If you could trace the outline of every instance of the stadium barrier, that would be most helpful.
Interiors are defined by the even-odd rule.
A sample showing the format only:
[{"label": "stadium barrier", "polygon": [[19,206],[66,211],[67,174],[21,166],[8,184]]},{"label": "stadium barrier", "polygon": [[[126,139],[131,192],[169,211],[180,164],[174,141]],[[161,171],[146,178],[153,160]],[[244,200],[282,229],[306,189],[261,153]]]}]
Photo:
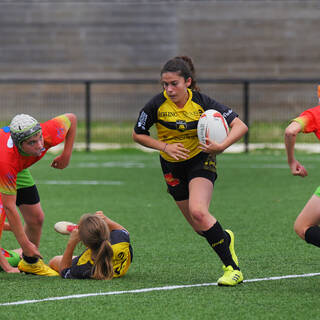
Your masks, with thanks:
[{"label": "stadium barrier", "polygon": [[[79,117],[79,134],[78,141],[86,144],[85,150],[90,151],[92,143],[102,142],[128,144],[131,138],[131,132],[139,111],[148,100],[155,94],[161,91],[160,80],[150,79],[7,79],[0,79],[0,90],[1,120],[5,125],[17,113],[30,113],[41,121],[60,113],[73,112]],[[317,89],[320,79],[292,78],[290,79],[199,79],[198,82],[202,92],[235,110],[243,121],[248,125],[250,130],[243,140],[244,150],[248,152],[250,143],[278,143],[282,141],[283,131],[289,120],[296,116],[304,109],[318,104]],[[309,138],[301,142],[314,142]]]}]

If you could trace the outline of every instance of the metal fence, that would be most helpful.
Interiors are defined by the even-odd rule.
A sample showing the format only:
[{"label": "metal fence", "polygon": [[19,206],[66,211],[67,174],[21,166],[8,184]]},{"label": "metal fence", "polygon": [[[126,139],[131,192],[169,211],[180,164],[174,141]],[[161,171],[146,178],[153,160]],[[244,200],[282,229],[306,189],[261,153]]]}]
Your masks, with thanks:
[{"label": "metal fence", "polygon": [[[43,121],[58,114],[69,112],[77,114],[79,121],[79,127],[77,141],[84,142],[88,151],[89,151],[93,142],[123,143],[123,144],[131,142],[131,132],[139,111],[150,98],[161,90],[160,81],[152,79],[110,80],[106,79],[92,80],[36,79],[1,79],[0,84],[0,106],[2,123],[7,124],[16,113],[28,113],[36,117],[39,121]],[[320,79],[202,79],[198,81],[202,92],[235,110],[248,126],[250,130],[243,140],[246,152],[250,143],[254,142],[258,143],[262,142],[275,143],[282,139],[283,131],[289,120],[295,117],[302,111],[318,104],[317,89]],[[304,142],[313,142],[312,138],[307,138]]]}]

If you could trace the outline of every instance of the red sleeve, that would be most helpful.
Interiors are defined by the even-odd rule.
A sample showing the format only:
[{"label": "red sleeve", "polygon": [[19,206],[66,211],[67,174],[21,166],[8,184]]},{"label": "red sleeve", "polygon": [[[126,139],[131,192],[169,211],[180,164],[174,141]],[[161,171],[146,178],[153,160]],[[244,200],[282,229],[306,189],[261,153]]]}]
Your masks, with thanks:
[{"label": "red sleeve", "polygon": [[69,119],[66,115],[60,115],[42,124],[41,124],[44,141],[45,148],[48,149],[54,146],[59,144],[64,141],[68,131],[71,125],[71,123]]},{"label": "red sleeve", "polygon": [[17,193],[16,184],[17,176],[17,172],[10,166],[5,163],[0,163],[0,193],[8,194],[10,195],[14,195]]},{"label": "red sleeve", "polygon": [[320,134],[320,104],[319,106],[309,109],[306,110],[300,114],[297,118],[293,119],[293,121],[295,121],[301,124],[303,133],[309,133],[314,132],[318,137]]}]

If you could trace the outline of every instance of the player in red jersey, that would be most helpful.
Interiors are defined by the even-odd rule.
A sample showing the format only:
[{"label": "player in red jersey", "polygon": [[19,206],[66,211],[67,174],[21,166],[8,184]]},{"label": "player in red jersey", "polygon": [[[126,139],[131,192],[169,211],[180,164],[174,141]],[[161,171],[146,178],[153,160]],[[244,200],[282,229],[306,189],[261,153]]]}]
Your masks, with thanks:
[{"label": "player in red jersey", "polygon": [[[36,162],[40,160],[50,148],[64,141],[64,148],[61,154],[54,159],[51,166],[57,169],[63,169],[68,166],[71,157],[76,131],[76,126],[77,120],[74,114],[70,113],[61,115],[41,124],[29,115],[20,114],[14,117],[9,127],[0,128],[0,193],[3,209],[0,213],[0,235],[4,224],[5,215],[7,216],[10,227],[21,247],[23,258],[20,262],[18,268],[22,271],[42,275],[59,275],[43,263],[38,247],[41,233],[41,223],[39,228],[32,228],[33,221],[44,217],[35,217],[32,215],[39,215],[43,214],[39,201],[38,194],[29,171],[26,169]],[[22,198],[19,208],[27,224],[25,230],[16,207]],[[24,183],[31,188],[22,187],[22,192],[19,193],[19,180],[26,182]],[[0,255],[0,266],[2,267],[5,262],[2,255]],[[25,205],[31,198],[32,200],[29,205]]]},{"label": "player in red jersey", "polygon": [[[285,143],[287,154],[287,158],[291,173],[295,176],[306,177],[308,173],[305,167],[295,158],[294,149],[297,135],[301,132],[304,133],[309,133],[313,132],[320,141],[320,104],[319,106],[306,110],[300,114],[297,118],[293,119],[285,131]],[[320,247],[320,187],[319,185],[296,219],[294,226],[294,229],[298,236],[305,241],[318,247]]]}]

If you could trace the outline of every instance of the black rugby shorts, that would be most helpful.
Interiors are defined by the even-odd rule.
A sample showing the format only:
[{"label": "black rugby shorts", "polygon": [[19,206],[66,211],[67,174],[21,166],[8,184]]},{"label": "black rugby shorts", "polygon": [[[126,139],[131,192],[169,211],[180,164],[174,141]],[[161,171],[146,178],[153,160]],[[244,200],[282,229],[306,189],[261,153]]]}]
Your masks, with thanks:
[{"label": "black rugby shorts", "polygon": [[34,185],[30,187],[26,187],[17,189],[16,205],[19,206],[23,204],[27,204],[31,205],[40,202],[40,199],[38,191],[36,185]]},{"label": "black rugby shorts", "polygon": [[194,178],[198,177],[202,177],[210,180],[213,184],[217,178],[216,167],[216,157],[206,153],[202,152],[194,157],[185,161],[179,162],[169,162],[164,159],[160,156],[160,161],[165,180],[167,185],[168,191],[174,199],[176,201],[180,201],[189,199],[189,190],[188,186],[190,181]]}]

